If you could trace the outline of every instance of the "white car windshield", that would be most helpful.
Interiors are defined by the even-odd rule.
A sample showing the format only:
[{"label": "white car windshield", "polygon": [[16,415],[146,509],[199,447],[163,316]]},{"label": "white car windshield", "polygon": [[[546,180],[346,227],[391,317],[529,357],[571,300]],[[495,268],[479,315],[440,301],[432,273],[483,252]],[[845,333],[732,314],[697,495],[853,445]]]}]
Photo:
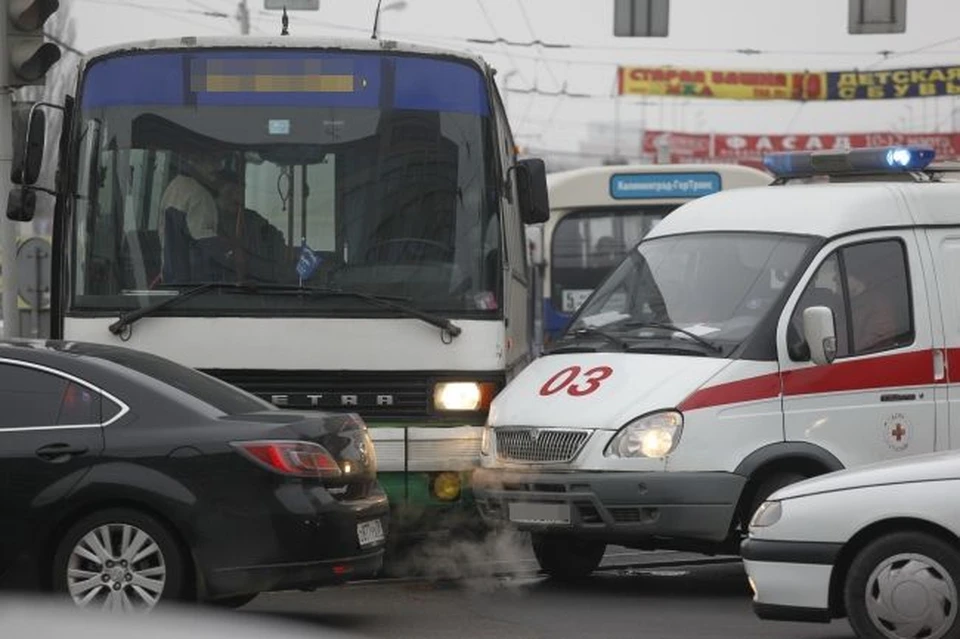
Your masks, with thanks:
[{"label": "white car windshield", "polygon": [[729,351],[748,337],[776,303],[813,242],[811,238],[761,233],[712,232],[655,238],[639,244],[586,303],[567,331],[567,337],[596,335],[597,330],[627,341],[620,345],[641,351],[650,340],[678,338],[693,344],[713,344],[717,353]]}]

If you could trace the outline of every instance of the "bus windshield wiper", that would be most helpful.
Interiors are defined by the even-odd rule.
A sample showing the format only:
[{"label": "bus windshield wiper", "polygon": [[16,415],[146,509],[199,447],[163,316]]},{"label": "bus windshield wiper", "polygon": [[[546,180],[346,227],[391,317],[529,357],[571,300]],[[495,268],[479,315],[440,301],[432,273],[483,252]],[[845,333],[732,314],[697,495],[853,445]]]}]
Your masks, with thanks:
[{"label": "bus windshield wiper", "polygon": [[629,322],[623,325],[625,328],[649,328],[665,330],[682,334],[692,339],[696,342],[716,353],[722,353],[722,348],[719,346],[690,331],[668,323],[648,322]]},{"label": "bus windshield wiper", "polygon": [[139,319],[156,313],[168,307],[211,290],[228,290],[248,294],[276,292],[321,297],[351,297],[364,300],[372,304],[400,312],[445,330],[452,338],[461,334],[462,329],[445,318],[402,303],[408,298],[373,295],[357,291],[277,284],[261,284],[249,282],[207,282],[185,289],[175,296],[152,305],[121,314],[118,320],[108,327],[111,333],[118,335]]},{"label": "bus windshield wiper", "polygon": [[279,292],[320,297],[353,297],[387,309],[398,311],[408,316],[416,318],[444,330],[452,337],[457,337],[462,333],[462,329],[448,319],[434,313],[428,312],[404,303],[410,298],[369,294],[359,291],[330,288],[314,287],[303,287],[295,285],[273,284],[250,284],[251,288],[256,292]]},{"label": "bus windshield wiper", "polygon": [[108,330],[115,335],[120,335],[123,331],[141,318],[154,314],[166,308],[206,292],[214,290],[228,289],[246,293],[253,292],[254,285],[240,282],[205,282],[185,289],[178,294],[151,305],[145,306],[129,312],[121,313],[117,321],[108,326]]}]

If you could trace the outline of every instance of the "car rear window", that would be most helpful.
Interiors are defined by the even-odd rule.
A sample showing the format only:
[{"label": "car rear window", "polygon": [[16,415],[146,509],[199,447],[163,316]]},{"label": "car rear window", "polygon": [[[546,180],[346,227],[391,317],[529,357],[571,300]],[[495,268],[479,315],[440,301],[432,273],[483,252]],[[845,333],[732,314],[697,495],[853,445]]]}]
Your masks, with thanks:
[{"label": "car rear window", "polygon": [[117,349],[106,348],[87,351],[92,355],[120,365],[150,377],[184,392],[226,414],[233,415],[276,409],[273,405],[233,386],[200,372],[159,357],[140,352]]}]

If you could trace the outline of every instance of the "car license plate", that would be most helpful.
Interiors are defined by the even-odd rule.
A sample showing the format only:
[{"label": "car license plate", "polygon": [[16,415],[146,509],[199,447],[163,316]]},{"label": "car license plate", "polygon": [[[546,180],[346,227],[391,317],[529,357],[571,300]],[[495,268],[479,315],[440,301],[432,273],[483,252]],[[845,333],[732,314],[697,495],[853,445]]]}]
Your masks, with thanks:
[{"label": "car license plate", "polygon": [[360,523],[357,526],[357,533],[360,546],[364,547],[384,542],[384,534],[381,521],[379,519]]},{"label": "car license plate", "polygon": [[570,504],[543,503],[513,502],[509,504],[509,517],[510,521],[518,523],[543,524],[570,524],[571,520]]}]

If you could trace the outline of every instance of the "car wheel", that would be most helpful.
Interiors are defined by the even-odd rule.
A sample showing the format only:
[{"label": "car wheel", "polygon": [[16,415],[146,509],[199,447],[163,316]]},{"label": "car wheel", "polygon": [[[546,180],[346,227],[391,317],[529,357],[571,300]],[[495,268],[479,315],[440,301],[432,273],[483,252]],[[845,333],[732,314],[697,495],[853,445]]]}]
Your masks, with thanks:
[{"label": "car wheel", "polygon": [[883,639],[937,639],[960,636],[957,580],[960,575],[960,555],[954,547],[929,534],[906,532],[887,535],[873,542],[856,555],[849,569],[844,586],[844,598],[849,621],[859,637]]},{"label": "car wheel", "polygon": [[598,567],[603,557],[606,547],[606,543],[558,535],[532,534],[532,543],[535,556],[542,570],[554,578],[564,580],[580,579],[587,576]]},{"label": "car wheel", "polygon": [[253,593],[251,594],[239,595],[211,600],[207,601],[206,603],[211,606],[223,608],[234,609],[240,608],[251,602],[257,597],[259,596],[259,593]]},{"label": "car wheel", "polygon": [[117,612],[147,612],[162,601],[181,598],[184,590],[183,558],[175,540],[163,525],[150,516],[129,509],[111,509],[90,515],[74,524],[60,540],[53,560],[53,585],[57,591],[68,593],[74,602],[82,608],[94,608]]}]

